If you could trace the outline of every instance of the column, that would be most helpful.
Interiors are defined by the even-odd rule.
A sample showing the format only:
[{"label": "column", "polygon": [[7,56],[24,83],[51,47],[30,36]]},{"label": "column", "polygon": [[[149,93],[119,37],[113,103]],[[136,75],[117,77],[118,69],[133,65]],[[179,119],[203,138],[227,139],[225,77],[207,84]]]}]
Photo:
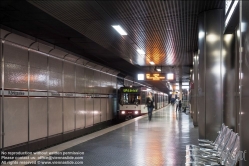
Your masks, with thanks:
[{"label": "column", "polygon": [[223,108],[222,101],[223,96],[222,73],[223,62],[222,57],[223,21],[223,17],[224,11],[221,9],[217,9],[204,12],[199,15],[198,30],[199,34],[198,45],[199,62],[198,81],[198,95],[197,106],[199,133],[199,137],[209,139],[214,141],[217,136],[217,131],[219,131],[222,123],[222,110]]}]

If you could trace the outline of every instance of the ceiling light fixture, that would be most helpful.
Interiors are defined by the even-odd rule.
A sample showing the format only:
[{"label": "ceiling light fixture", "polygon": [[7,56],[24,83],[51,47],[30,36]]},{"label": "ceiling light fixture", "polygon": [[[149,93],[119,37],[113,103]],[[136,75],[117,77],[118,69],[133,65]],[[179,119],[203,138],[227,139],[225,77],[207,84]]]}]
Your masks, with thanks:
[{"label": "ceiling light fixture", "polygon": [[155,71],[161,72],[162,71],[161,67],[155,67]]},{"label": "ceiling light fixture", "polygon": [[127,32],[119,25],[112,25],[113,28],[121,35],[127,35]]},{"label": "ceiling light fixture", "polygon": [[182,86],[189,86],[189,82],[182,82]]},{"label": "ceiling light fixture", "polygon": [[167,76],[168,81],[169,80],[173,80],[174,78],[174,74],[172,73],[168,73]]},{"label": "ceiling light fixture", "polygon": [[152,61],[148,62],[152,65],[154,65],[156,64]]},{"label": "ceiling light fixture", "polygon": [[137,52],[142,55],[145,55],[145,52],[143,50],[139,49],[137,49]]},{"label": "ceiling light fixture", "polygon": [[138,74],[137,77],[138,75],[138,80],[144,80],[144,74]]},{"label": "ceiling light fixture", "polygon": [[240,0],[235,0],[232,6],[232,8],[231,8],[225,21],[225,28],[227,26],[230,19],[239,1]]}]

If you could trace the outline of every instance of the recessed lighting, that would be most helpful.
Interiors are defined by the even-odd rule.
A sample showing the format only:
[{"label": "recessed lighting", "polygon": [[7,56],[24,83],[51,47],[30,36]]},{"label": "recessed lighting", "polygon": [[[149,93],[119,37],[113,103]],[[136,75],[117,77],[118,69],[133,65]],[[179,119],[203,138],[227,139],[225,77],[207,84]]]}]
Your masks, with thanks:
[{"label": "recessed lighting", "polygon": [[127,35],[126,31],[119,25],[112,25],[113,28],[121,35]]},{"label": "recessed lighting", "polygon": [[144,55],[145,53],[143,50],[139,49],[137,49],[137,52],[140,54]]},{"label": "recessed lighting", "polygon": [[156,64],[152,61],[148,63],[152,64],[150,65],[152,65]]},{"label": "recessed lighting", "polygon": [[138,80],[144,80],[144,74],[138,74]]},{"label": "recessed lighting", "polygon": [[182,86],[188,86],[189,84],[189,82],[182,82]]},{"label": "recessed lighting", "polygon": [[173,80],[174,78],[174,74],[170,73],[167,74],[167,79],[169,80]]},{"label": "recessed lighting", "polygon": [[158,71],[161,71],[161,69],[159,68],[155,69]]}]

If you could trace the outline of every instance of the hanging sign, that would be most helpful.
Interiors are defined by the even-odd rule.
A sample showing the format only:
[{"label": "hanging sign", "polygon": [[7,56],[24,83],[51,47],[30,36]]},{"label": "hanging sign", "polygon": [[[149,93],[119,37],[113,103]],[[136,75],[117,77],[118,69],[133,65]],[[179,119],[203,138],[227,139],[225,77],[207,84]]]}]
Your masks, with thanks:
[{"label": "hanging sign", "polygon": [[166,73],[147,73],[145,79],[146,77],[146,81],[158,81],[165,80],[166,79],[165,74]]}]

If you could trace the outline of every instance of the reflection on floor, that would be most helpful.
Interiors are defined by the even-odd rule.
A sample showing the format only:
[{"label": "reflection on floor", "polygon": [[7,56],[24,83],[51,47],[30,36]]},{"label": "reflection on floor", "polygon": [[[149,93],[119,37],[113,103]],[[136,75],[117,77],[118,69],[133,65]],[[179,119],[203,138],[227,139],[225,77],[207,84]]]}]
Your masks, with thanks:
[{"label": "reflection on floor", "polygon": [[[175,107],[168,105],[168,106],[158,111],[153,113],[152,121],[148,121],[148,117],[141,118],[134,122],[100,136],[67,149],[64,152],[80,151],[84,153],[83,165],[90,166],[164,166],[178,166],[185,165],[185,149],[187,144],[197,144],[198,134],[198,128],[194,128],[192,121],[189,115],[181,112],[175,112]],[[71,166],[76,164],[67,164]]]}]

